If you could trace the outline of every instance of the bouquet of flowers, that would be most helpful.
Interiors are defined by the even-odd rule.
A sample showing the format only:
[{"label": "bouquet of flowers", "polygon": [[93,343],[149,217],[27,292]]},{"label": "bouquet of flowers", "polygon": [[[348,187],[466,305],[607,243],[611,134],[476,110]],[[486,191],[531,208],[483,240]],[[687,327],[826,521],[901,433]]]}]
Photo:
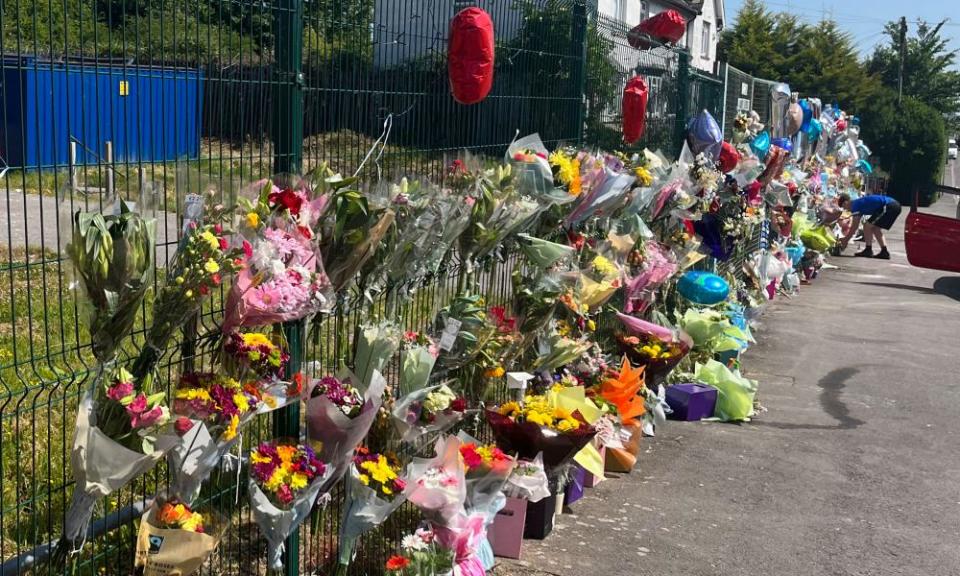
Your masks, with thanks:
[{"label": "bouquet of flowers", "polygon": [[400,388],[400,394],[404,395],[425,387],[428,382],[440,351],[437,345],[430,337],[418,332],[407,331],[404,336],[401,357]]},{"label": "bouquet of flowers", "polygon": [[157,499],[142,517],[138,533],[135,567],[142,567],[144,576],[171,576],[195,573],[201,567],[208,556],[216,549],[226,525],[218,516],[212,513],[199,513],[183,502],[173,499]]},{"label": "bouquet of flowers", "polygon": [[173,428],[183,441],[167,455],[172,476],[170,492],[186,503],[192,503],[198,494],[202,483],[219,463],[222,458],[239,440],[238,431],[257,414],[277,408],[277,400],[252,383],[241,385],[237,380],[219,373],[203,373],[189,372],[182,376],[174,393],[173,411],[177,416]]},{"label": "bouquet of flowers", "polygon": [[281,441],[272,441],[261,444],[250,453],[250,474],[249,487],[251,506],[254,518],[269,543],[268,564],[271,569],[278,570],[282,567],[281,557],[284,549],[284,541],[291,532],[298,527],[311,511],[319,493],[333,471],[332,467],[320,460],[309,446]]},{"label": "bouquet of flowers", "polygon": [[634,311],[643,312],[653,301],[653,294],[660,286],[676,273],[678,267],[672,253],[669,249],[655,241],[649,241],[644,245],[642,253],[637,251],[632,259],[636,264],[630,268],[636,271],[627,273],[624,298],[625,302],[624,311],[627,315]]},{"label": "bouquet of flowers", "polygon": [[439,311],[433,325],[441,335],[439,342],[440,353],[437,361],[444,367],[451,369],[463,367],[473,361],[481,352],[486,341],[495,336],[496,328],[487,315],[484,298],[480,295],[466,294],[458,294],[450,304]]},{"label": "bouquet of flowers", "polygon": [[[497,513],[506,505],[506,497],[503,493],[503,488],[518,462],[503,452],[494,444],[482,444],[462,431],[458,436],[461,440],[460,454],[464,463],[467,492],[465,504],[465,510],[468,515],[478,514],[484,516],[484,533],[494,521]],[[493,560],[493,552],[487,539],[483,538],[479,544],[477,553],[486,568],[492,568]]]},{"label": "bouquet of flowers", "polygon": [[206,209],[203,221],[187,223],[186,232],[168,269],[165,282],[154,303],[153,324],[147,333],[144,345],[131,370],[133,377],[138,381],[146,377],[158,363],[175,332],[190,318],[196,314],[213,289],[222,284],[223,278],[243,268],[245,257],[243,248],[231,246],[228,239],[232,233],[222,225],[228,219],[229,211],[220,204]]},{"label": "bouquet of flowers", "polygon": [[[516,186],[524,192],[534,194],[541,197],[550,193],[554,188],[554,171],[550,161],[551,156],[537,133],[515,140],[508,148],[505,155],[506,164]],[[577,189],[572,182],[573,166],[564,171],[566,175],[571,176],[571,183],[567,184],[569,189],[574,186],[573,190]],[[579,176],[579,163],[575,169]],[[575,196],[571,190],[571,197]]]},{"label": "bouquet of flowers", "polygon": [[401,553],[390,557],[385,564],[386,573],[401,576],[438,576],[453,573],[455,556],[453,551],[440,545],[433,530],[429,528],[419,528],[412,534],[405,535],[401,541]]},{"label": "bouquet of flowers", "polygon": [[534,503],[550,496],[549,481],[543,461],[543,454],[538,454],[534,459],[517,459],[516,464],[503,487],[504,496],[522,499]]},{"label": "bouquet of flowers", "polygon": [[357,386],[364,390],[370,386],[375,373],[383,374],[387,363],[398,350],[402,341],[403,333],[396,324],[388,321],[365,324],[359,327],[354,359],[354,372]]},{"label": "bouquet of flowers", "polygon": [[356,448],[367,434],[381,406],[386,381],[379,372],[374,372],[372,383],[362,391],[353,385],[359,380],[351,376],[340,378],[328,376],[311,383],[306,398],[307,438],[318,447],[321,458],[336,470],[330,481],[336,481],[345,473]]},{"label": "bouquet of flowers", "polygon": [[460,454],[461,441],[456,436],[448,436],[437,440],[435,447],[435,457],[427,459],[414,458],[407,470],[407,477],[411,480],[407,496],[408,501],[418,507],[428,520],[435,525],[445,525],[458,511],[463,509],[466,497],[466,483],[464,475],[464,467]]},{"label": "bouquet of flowers", "polygon": [[84,297],[93,354],[99,362],[107,362],[113,358],[121,341],[130,331],[150,284],[155,265],[155,220],[144,218],[132,211],[125,202],[120,201],[120,211],[117,215],[77,212],[72,217],[72,239],[66,251],[72,263]]},{"label": "bouquet of flowers", "polygon": [[401,441],[408,443],[419,443],[430,434],[441,433],[449,429],[462,419],[467,409],[467,402],[465,398],[456,395],[447,384],[439,384],[416,390],[400,398],[392,411],[397,428],[401,435]]},{"label": "bouquet of flowers", "polygon": [[567,258],[571,257],[575,251],[574,247],[545,240],[526,234],[517,234],[518,247],[530,263],[544,270],[548,269]]},{"label": "bouquet of flowers", "polygon": [[610,213],[625,201],[625,197],[637,179],[636,175],[628,171],[623,170],[623,165],[614,157],[608,155],[601,163],[600,178],[594,178],[594,182],[590,189],[577,200],[577,205],[569,214],[564,222],[567,227],[573,226],[596,214],[603,214]]},{"label": "bouquet of flowers", "polygon": [[245,205],[246,216],[242,230],[246,266],[236,277],[227,298],[223,328],[224,334],[230,334],[235,328],[243,326],[259,326],[299,319],[332,305],[329,282],[317,253],[311,228],[324,209],[324,196],[312,201],[307,187],[300,186],[281,189],[269,181],[263,188],[256,202]]},{"label": "bouquet of flowers", "polygon": [[649,376],[658,378],[666,375],[685,357],[690,350],[689,345],[681,339],[671,340],[662,339],[652,335],[631,335],[617,334],[617,340],[623,353],[636,365],[644,367]]},{"label": "bouquet of flowers", "polygon": [[455,558],[454,574],[465,576],[483,576],[487,572],[481,555],[481,547],[487,542],[486,517],[483,513],[468,513],[461,510],[441,526],[434,526],[438,540],[444,547],[453,551]]},{"label": "bouquet of flowers", "polygon": [[272,341],[266,334],[259,332],[233,332],[228,336],[224,345],[225,356],[231,364],[229,371],[238,375],[241,380],[275,381],[281,379],[284,375],[284,367],[290,356],[285,349]]},{"label": "bouquet of flowers", "polygon": [[430,192],[429,199],[421,213],[403,224],[399,232],[395,246],[384,265],[388,279],[396,285],[412,284],[425,277],[436,273],[445,255],[470,224],[471,207],[462,197],[445,190],[435,189]]},{"label": "bouquet of flowers", "polygon": [[407,481],[400,477],[399,463],[383,454],[372,453],[364,449],[358,449],[346,479],[346,499],[340,530],[340,544],[338,573],[345,574],[354,555],[356,541],[362,535],[380,524],[407,499],[409,489]]},{"label": "bouquet of flowers", "polygon": [[142,390],[142,386],[124,368],[118,368],[104,381],[106,373],[101,365],[101,372],[96,379],[95,390],[89,390],[80,401],[71,460],[75,484],[71,507],[66,513],[63,540],[58,548],[57,556],[62,558],[62,553],[82,547],[95,504],[100,499],[123,487],[135,478],[151,469],[164,455],[179,443],[177,436],[163,433],[163,425],[169,420],[169,412],[162,403],[164,392],[147,396]]},{"label": "bouquet of flowers", "polygon": [[579,414],[551,404],[545,396],[527,395],[522,404],[515,402],[506,402],[496,409],[486,411],[487,421],[491,426],[498,445],[505,452],[518,455],[518,457],[531,459],[543,452],[544,463],[553,475],[560,472],[560,468],[566,464],[585,446],[591,441],[596,432]]}]

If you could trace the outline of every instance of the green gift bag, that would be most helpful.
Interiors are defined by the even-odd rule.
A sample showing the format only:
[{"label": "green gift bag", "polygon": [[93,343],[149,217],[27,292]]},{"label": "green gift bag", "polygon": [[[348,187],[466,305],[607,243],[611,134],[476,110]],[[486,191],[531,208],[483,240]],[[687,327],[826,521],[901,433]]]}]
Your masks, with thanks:
[{"label": "green gift bag", "polygon": [[732,371],[723,364],[714,360],[710,360],[705,364],[697,364],[694,379],[718,389],[718,396],[714,415],[723,421],[739,421],[747,419],[753,414],[753,405],[757,387],[756,381],[745,378],[737,372]]}]

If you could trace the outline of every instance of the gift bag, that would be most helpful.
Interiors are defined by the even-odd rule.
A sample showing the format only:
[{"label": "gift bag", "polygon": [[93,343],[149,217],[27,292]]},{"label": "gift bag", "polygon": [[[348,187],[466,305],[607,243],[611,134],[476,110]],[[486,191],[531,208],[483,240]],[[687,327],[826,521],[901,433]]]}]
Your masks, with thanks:
[{"label": "gift bag", "polygon": [[199,570],[207,558],[216,548],[226,527],[225,523],[213,515],[207,514],[211,520],[207,526],[208,532],[201,533],[182,529],[167,529],[157,527],[152,521],[157,506],[153,506],[142,517],[137,539],[135,566],[143,569],[143,576],[189,576]]}]

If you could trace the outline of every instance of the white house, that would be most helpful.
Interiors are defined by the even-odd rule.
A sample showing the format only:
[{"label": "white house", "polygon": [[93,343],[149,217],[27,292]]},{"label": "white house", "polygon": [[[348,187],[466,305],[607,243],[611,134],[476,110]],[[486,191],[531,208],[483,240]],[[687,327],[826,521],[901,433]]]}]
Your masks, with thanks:
[{"label": "white house", "polygon": [[598,0],[598,10],[601,15],[621,21],[631,27],[651,16],[669,9],[677,10],[687,21],[687,35],[680,43],[691,51],[691,65],[699,69],[710,72],[716,72],[716,61],[719,38],[725,22],[724,1],[718,0]]}]

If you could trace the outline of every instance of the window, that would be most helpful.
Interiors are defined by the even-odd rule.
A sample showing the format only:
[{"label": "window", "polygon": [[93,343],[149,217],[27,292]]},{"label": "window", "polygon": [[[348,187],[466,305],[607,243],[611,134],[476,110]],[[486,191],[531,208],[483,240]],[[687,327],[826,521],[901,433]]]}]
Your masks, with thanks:
[{"label": "window", "polygon": [[711,36],[710,34],[711,26],[709,22],[704,21],[702,25],[702,57],[709,59],[711,55]]},{"label": "window", "polygon": [[650,4],[648,0],[642,0],[640,4],[641,6],[641,18],[640,16],[641,21],[649,18],[651,14],[650,13]]},{"label": "window", "polygon": [[688,24],[686,33],[684,41],[684,47],[688,49],[692,55],[694,48],[694,22],[691,20]]}]

